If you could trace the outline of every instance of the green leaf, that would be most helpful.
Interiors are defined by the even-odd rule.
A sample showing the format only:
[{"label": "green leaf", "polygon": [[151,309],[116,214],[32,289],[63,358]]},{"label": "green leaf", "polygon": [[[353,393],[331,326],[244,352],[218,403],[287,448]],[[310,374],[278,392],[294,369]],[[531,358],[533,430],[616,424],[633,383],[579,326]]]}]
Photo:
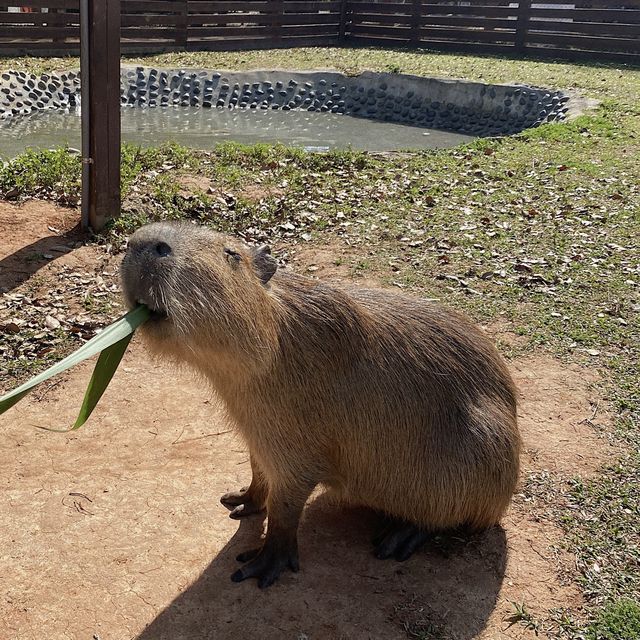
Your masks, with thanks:
[{"label": "green leaf", "polygon": [[146,306],[140,305],[106,328],[70,355],[22,385],[0,398],[0,414],[4,413],[38,385],[50,378],[101,352],[85,395],[79,415],[72,429],[77,429],[87,420],[111,380],[135,330],[148,319],[150,312]]}]

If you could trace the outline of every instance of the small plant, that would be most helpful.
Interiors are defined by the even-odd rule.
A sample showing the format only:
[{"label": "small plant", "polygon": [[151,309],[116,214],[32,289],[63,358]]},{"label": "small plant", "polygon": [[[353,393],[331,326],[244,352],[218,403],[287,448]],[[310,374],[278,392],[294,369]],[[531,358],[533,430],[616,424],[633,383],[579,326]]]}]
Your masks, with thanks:
[{"label": "small plant", "polygon": [[539,634],[540,628],[540,624],[527,609],[525,603],[521,603],[513,602],[514,612],[513,614],[505,618],[505,622],[509,622],[507,629],[518,623],[526,629],[534,632],[537,637]]}]

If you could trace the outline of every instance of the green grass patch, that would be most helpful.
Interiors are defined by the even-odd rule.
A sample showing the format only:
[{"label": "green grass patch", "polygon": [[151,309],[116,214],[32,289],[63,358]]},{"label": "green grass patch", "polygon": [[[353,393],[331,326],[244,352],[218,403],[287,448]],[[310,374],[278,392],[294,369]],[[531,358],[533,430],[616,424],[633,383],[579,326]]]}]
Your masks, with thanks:
[{"label": "green grass patch", "polygon": [[599,614],[596,620],[588,629],[586,636],[587,640],[640,640],[640,604],[636,601],[625,599],[605,607]]}]

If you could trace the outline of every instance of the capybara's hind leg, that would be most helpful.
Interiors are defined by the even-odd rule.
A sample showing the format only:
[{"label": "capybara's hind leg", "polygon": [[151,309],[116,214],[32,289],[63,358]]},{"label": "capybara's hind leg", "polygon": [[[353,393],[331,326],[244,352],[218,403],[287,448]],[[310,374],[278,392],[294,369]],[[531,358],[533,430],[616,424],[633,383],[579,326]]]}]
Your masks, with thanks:
[{"label": "capybara's hind leg", "polygon": [[393,556],[397,561],[403,561],[407,559],[420,547],[426,542],[429,537],[429,532],[412,523],[399,519],[389,519],[380,534],[375,537],[373,542],[375,547],[374,554],[378,559],[386,559]]},{"label": "capybara's hind leg", "polygon": [[268,491],[266,482],[262,473],[258,467],[254,457],[250,456],[252,472],[252,480],[250,486],[241,488],[239,491],[226,493],[220,497],[220,502],[232,512],[228,516],[233,519],[239,519],[251,515],[263,512],[265,508]]}]

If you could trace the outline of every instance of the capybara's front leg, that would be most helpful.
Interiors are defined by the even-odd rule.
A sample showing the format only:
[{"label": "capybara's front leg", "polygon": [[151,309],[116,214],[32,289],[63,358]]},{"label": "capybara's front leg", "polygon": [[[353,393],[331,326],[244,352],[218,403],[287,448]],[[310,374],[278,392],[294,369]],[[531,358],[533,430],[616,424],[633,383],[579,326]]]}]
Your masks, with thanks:
[{"label": "capybara's front leg", "polygon": [[267,484],[263,474],[258,465],[253,455],[250,455],[250,459],[252,472],[252,479],[249,487],[243,487],[239,491],[226,493],[220,497],[220,502],[232,512],[228,516],[233,519],[239,519],[254,514],[261,513],[265,508],[268,492]]},{"label": "capybara's front leg", "polygon": [[288,486],[286,491],[279,487],[270,487],[267,505],[268,524],[266,538],[262,548],[248,551],[239,555],[236,560],[247,563],[230,577],[235,583],[254,577],[258,579],[258,587],[263,588],[270,586],[279,576],[283,570],[288,569],[295,572],[299,571],[299,566],[297,542],[297,530],[302,510],[315,485],[307,485],[303,487],[292,488]]}]

